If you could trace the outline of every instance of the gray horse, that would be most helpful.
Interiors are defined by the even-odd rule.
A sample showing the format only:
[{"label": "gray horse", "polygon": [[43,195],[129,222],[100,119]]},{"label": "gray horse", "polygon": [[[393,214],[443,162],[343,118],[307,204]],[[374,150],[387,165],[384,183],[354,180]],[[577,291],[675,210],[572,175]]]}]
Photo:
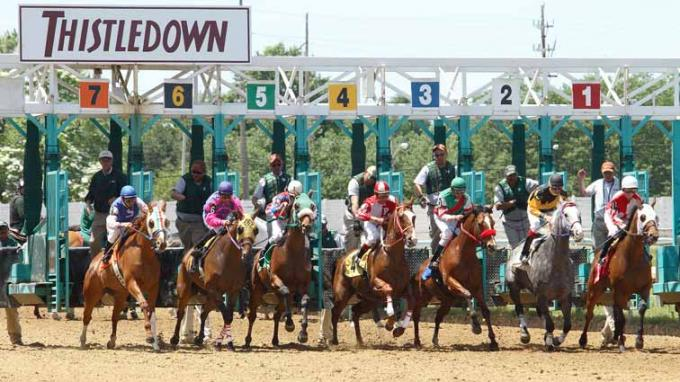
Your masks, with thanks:
[{"label": "gray horse", "polygon": [[[523,288],[532,292],[536,298],[536,308],[538,315],[544,318],[546,331],[544,338],[546,350],[551,351],[557,346],[563,343],[571,327],[571,302],[574,279],[572,263],[569,253],[569,239],[572,235],[577,242],[583,240],[583,229],[581,223],[580,212],[573,201],[563,201],[558,207],[551,218],[552,226],[548,223],[543,227],[545,237],[540,240],[535,240],[533,245],[540,245],[531,256],[528,266],[520,266],[521,245],[515,248],[506,265],[506,278],[511,298],[515,305],[515,311],[520,321],[520,341],[525,344],[529,343],[530,338],[524,313],[524,308],[520,299],[520,293]],[[560,302],[564,318],[563,333],[557,338],[553,338],[554,324],[549,311],[549,304],[553,299]]]}]

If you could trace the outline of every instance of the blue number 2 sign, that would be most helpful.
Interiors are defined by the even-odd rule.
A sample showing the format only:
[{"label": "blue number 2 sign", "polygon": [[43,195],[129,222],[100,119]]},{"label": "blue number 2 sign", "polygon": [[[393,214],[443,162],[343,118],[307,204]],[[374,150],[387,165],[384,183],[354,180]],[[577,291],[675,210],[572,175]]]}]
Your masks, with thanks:
[{"label": "blue number 2 sign", "polygon": [[439,107],[439,82],[432,81],[434,82],[412,82],[411,85],[412,103],[412,107],[417,108],[435,108]]}]

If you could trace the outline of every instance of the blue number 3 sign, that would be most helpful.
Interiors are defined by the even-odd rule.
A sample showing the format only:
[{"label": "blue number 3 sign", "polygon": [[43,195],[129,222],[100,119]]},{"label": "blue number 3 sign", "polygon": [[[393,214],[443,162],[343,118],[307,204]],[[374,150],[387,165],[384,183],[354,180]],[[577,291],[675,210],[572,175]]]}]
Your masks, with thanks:
[{"label": "blue number 3 sign", "polygon": [[434,108],[439,107],[439,82],[412,82],[411,85],[412,103],[412,107],[417,108]]}]

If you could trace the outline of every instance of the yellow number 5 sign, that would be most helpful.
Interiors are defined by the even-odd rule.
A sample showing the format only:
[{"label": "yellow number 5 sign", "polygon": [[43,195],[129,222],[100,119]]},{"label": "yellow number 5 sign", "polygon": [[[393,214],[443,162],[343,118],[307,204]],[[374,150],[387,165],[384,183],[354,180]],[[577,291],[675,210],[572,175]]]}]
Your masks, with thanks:
[{"label": "yellow number 5 sign", "polygon": [[356,83],[329,83],[328,87],[329,112],[355,112],[357,109],[357,98]]}]

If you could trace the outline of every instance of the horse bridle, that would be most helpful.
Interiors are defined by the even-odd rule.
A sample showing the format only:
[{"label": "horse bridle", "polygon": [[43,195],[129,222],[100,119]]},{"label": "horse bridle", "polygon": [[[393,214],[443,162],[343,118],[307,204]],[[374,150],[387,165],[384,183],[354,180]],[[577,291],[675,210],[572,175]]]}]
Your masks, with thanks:
[{"label": "horse bridle", "polygon": [[[472,239],[476,246],[482,244],[482,240],[486,239],[488,237],[496,235],[496,232],[492,227],[481,231],[478,237],[468,231],[464,227],[464,222],[460,224],[460,230],[470,238]],[[475,223],[479,228],[480,224],[475,221]],[[476,219],[476,215],[474,215],[473,219]],[[485,213],[484,211],[480,213]]]},{"label": "horse bridle", "polygon": [[[150,218],[154,220],[154,225],[158,226],[151,234],[147,234],[144,232],[138,229],[133,225],[127,228],[141,235],[145,239],[151,243],[153,250],[157,249],[156,246],[155,240],[161,232],[165,234],[167,238],[167,231],[165,227],[164,223],[159,214],[157,209],[154,209],[152,213]],[[146,226],[146,220],[145,223]]]},{"label": "horse bridle", "polygon": [[397,232],[399,233],[399,238],[396,240],[388,244],[383,242],[383,247],[389,248],[390,247],[403,240],[407,236],[406,232],[415,230],[413,223],[409,220],[409,226],[404,228],[402,226],[399,217],[399,213],[407,209],[405,206],[398,206],[393,214],[394,223],[397,228]]},{"label": "horse bridle", "polygon": [[[577,220],[571,223],[568,229],[566,234],[555,234],[555,236],[560,237],[566,237],[571,236],[571,233],[573,229],[573,226],[578,223],[582,225],[582,220],[580,214]],[[564,212],[564,208],[569,207],[575,207],[576,203],[569,201],[571,202],[565,202],[563,206],[561,208],[559,212],[560,212],[560,216],[567,216]]]}]

